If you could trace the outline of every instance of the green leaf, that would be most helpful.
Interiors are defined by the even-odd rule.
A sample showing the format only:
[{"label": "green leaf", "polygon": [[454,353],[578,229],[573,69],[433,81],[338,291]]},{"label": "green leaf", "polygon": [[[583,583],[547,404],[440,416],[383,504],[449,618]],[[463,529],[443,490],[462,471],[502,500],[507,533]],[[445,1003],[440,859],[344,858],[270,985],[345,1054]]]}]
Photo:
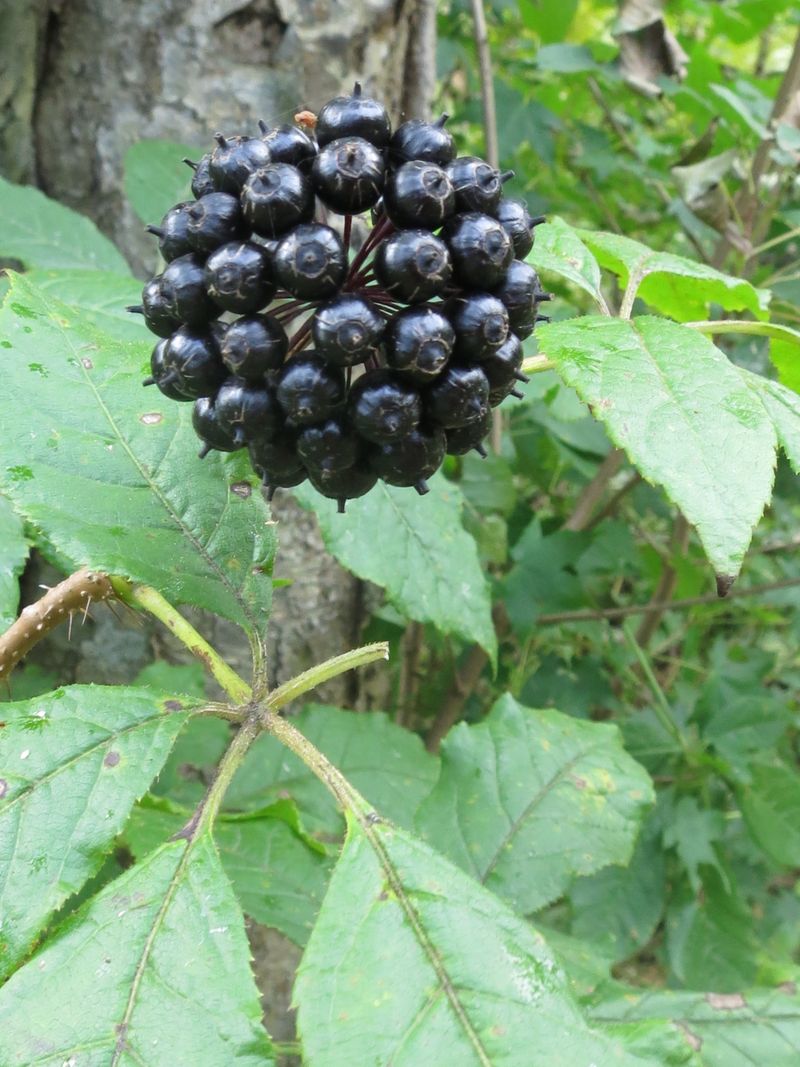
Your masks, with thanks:
[{"label": "green leaf", "polygon": [[339,561],[356,575],[385,588],[392,604],[411,619],[432,623],[440,630],[479,644],[495,659],[498,644],[492,621],[489,587],[481,568],[475,543],[461,525],[462,498],[459,489],[439,475],[430,480],[430,492],[422,498],[411,489],[390,487],[381,481],[364,497],[348,502],[346,515],[338,515],[336,502],[322,497],[307,482],[294,491],[300,505],[316,513],[326,546]]},{"label": "green leaf", "polygon": [[0,632],[5,631],[17,617],[19,604],[19,577],[23,570],[28,556],[28,544],[21,519],[15,514],[9,501],[0,495]]},{"label": "green leaf", "polygon": [[538,270],[555,273],[563,277],[588,293],[605,314],[609,314],[606,302],[601,291],[601,276],[598,262],[580,238],[579,233],[562,219],[556,216],[537,228],[534,246],[528,257],[529,262]]},{"label": "green leaf", "polygon": [[124,181],[126,194],[133,207],[143,222],[150,224],[158,223],[166,212],[178,202],[192,199],[190,186],[192,174],[191,168],[183,162],[184,158],[198,159],[201,154],[198,149],[183,144],[162,140],[145,140],[135,142],[124,155]]},{"label": "green leaf", "polygon": [[368,833],[353,824],[299,970],[294,993],[307,1067],[350,1067],[354,1064],[456,1064],[460,1067],[530,1067],[533,1049],[537,1063],[560,1067],[594,1063],[606,1067],[655,1067],[655,1062],[628,1056],[619,1044],[587,1028],[576,1007],[563,974],[540,936],[491,894],[413,837],[386,824],[375,824]]},{"label": "green leaf", "polygon": [[769,857],[777,864],[792,867],[800,867],[800,778],[796,767],[789,766],[778,758],[765,757],[750,764],[750,782],[740,787],[737,794],[743,817],[753,838]]},{"label": "green leaf", "polygon": [[[578,9],[578,0],[520,0],[519,9],[525,27],[535,32],[543,42],[561,42],[567,33]],[[546,50],[540,48],[539,55]]]},{"label": "green leaf", "polygon": [[777,382],[765,379],[740,368],[740,374],[745,382],[758,398],[774,427],[778,442],[785,453],[795,473],[800,473],[800,397],[793,391]]},{"label": "green leaf", "polygon": [[28,268],[63,269],[82,269],[126,274],[128,270],[126,262],[110,241],[100,233],[89,219],[50,199],[33,187],[14,185],[0,178],[0,257],[17,260]]},{"label": "green leaf", "polygon": [[249,968],[249,951],[241,913],[208,834],[188,845],[185,840],[168,843],[107,886],[65,923],[52,940],[0,990],[0,1063],[58,1066],[71,1062],[92,1067],[116,1064],[170,1067],[181,1064],[269,1067],[273,1062],[270,1042],[263,1030],[258,995]]},{"label": "green leaf", "polygon": [[624,288],[633,274],[642,279],[637,291],[639,298],[663,313],[683,322],[707,318],[708,304],[714,303],[729,311],[749,310],[758,318],[766,317],[770,292],[754,288],[748,281],[724,274],[704,264],[671,253],[657,252],[632,239],[611,233],[577,230],[579,236],[595,255],[601,265],[619,276]]},{"label": "green leaf", "polygon": [[613,985],[588,1008],[591,1020],[605,1026],[626,1023],[661,1021],[665,1031],[681,1035],[689,1048],[696,1050],[699,1064],[703,1067],[794,1067],[800,1058],[800,996],[792,984],[774,989],[756,989],[728,994],[679,992],[659,989],[645,991]]},{"label": "green leaf", "polygon": [[589,317],[550,324],[539,332],[539,348],[557,364],[558,371],[602,421],[615,444],[624,449],[645,479],[663,487],[696,530],[716,573],[732,577],[738,573],[753,531],[771,494],[775,457],[776,434],[763,405],[742,380],[742,375],[708,339],[683,326],[651,316],[628,320]]},{"label": "green leaf", "polygon": [[770,359],[777,371],[779,379],[782,384],[796,393],[800,391],[800,349],[794,339],[788,340],[775,338],[771,341],[769,351]]},{"label": "green leaf", "polygon": [[39,288],[44,294],[82,312],[84,321],[109,336],[121,341],[146,341],[151,344],[153,339],[145,327],[143,316],[126,311],[127,305],[140,305],[142,288],[141,281],[132,277],[94,271],[54,271],[34,270],[26,273],[26,280]]},{"label": "green leaf", "polygon": [[538,51],[536,57],[536,67],[542,71],[550,71],[563,74],[571,74],[596,70],[597,64],[590,50],[585,46],[566,43],[555,43],[541,47]]},{"label": "green leaf", "polygon": [[648,774],[624,752],[616,726],[581,721],[549,709],[529,710],[507,695],[496,704],[485,721],[475,726],[460,724],[446,738],[441,749],[442,768],[439,781],[417,814],[417,829],[428,842],[526,915],[561,895],[576,876],[592,873],[611,863],[625,863],[630,857],[642,815],[654,797]]},{"label": "green leaf", "polygon": [[197,441],[191,426],[191,405],[176,403],[140,385],[147,366],[147,346],[123,344],[95,331],[82,314],[47,298],[22,276],[15,276],[12,293],[0,311],[0,333],[9,343],[0,413],[0,483],[18,511],[43,531],[60,554],[77,567],[85,565],[156,586],[171,602],[190,603],[220,614],[254,631],[262,630],[271,599],[271,570],[275,539],[258,481],[241,455],[197,459]]},{"label": "green leaf", "polygon": [[31,700],[3,705],[4,729],[0,730],[0,863],[3,874],[0,895],[0,977],[7,975],[32,946],[51,914],[97,870],[136,799],[142,795],[162,766],[191,706],[178,701],[159,699],[144,691],[125,687],[73,686]]}]

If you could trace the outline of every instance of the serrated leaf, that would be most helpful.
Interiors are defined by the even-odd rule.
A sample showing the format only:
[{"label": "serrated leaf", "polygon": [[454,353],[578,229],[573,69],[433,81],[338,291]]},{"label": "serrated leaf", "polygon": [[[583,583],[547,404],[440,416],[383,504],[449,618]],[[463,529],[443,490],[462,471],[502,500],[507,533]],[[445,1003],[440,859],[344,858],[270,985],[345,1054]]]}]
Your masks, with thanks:
[{"label": "serrated leaf", "polygon": [[140,305],[142,288],[141,281],[132,277],[94,271],[54,271],[34,270],[26,273],[26,280],[39,288],[42,292],[64,304],[82,311],[84,320],[107,335],[121,341],[140,341],[152,344],[153,339],[145,327],[143,316],[126,311],[127,305]]},{"label": "serrated leaf", "polygon": [[539,334],[539,346],[557,365],[558,371],[602,421],[615,444],[624,449],[645,479],[663,487],[696,530],[716,573],[732,577],[738,573],[753,531],[771,494],[775,459],[776,434],[762,403],[754,396],[740,373],[708,339],[683,326],[650,316],[630,321],[593,316],[548,325]]},{"label": "serrated leaf", "polygon": [[271,600],[271,571],[275,539],[257,479],[241,454],[197,460],[197,440],[191,427],[191,404],[178,404],[140,385],[148,362],[148,345],[125,345],[96,331],[80,312],[53,301],[18,275],[11,294],[0,311],[0,334],[12,345],[6,354],[4,388],[0,405],[0,483],[18,511],[44,532],[57,551],[77,567],[86,565],[156,586],[171,602],[190,603],[226,617],[252,631],[262,631]]},{"label": "serrated leaf", "polygon": [[622,287],[627,286],[630,276],[634,273],[643,279],[636,292],[640,298],[664,314],[680,321],[706,319],[709,303],[714,303],[729,311],[748,310],[758,318],[766,318],[769,291],[757,289],[745,280],[727,275],[699,262],[670,253],[653,251],[643,244],[621,235],[595,231],[577,230],[579,236],[597,258],[601,266],[619,276]]},{"label": "serrated leaf", "polygon": [[124,160],[124,178],[125,192],[134,209],[145,224],[155,224],[178,202],[193,199],[190,187],[192,174],[191,168],[183,162],[184,158],[198,159],[202,153],[197,149],[184,144],[163,140],[144,139],[136,142],[127,150]]},{"label": "serrated leaf", "polygon": [[155,697],[145,691],[126,687],[73,686],[31,700],[3,705],[4,726],[0,735],[0,978],[8,974],[30,949],[52,913],[98,869],[115,835],[120,831],[135,800],[143,794],[163,764],[192,705],[185,702]]},{"label": "serrated leaf", "polygon": [[743,817],[754,840],[775,863],[791,867],[800,866],[800,777],[796,768],[788,765],[775,756],[771,759],[766,757],[749,764],[750,781],[740,787],[737,793]]},{"label": "serrated leaf", "polygon": [[338,515],[336,502],[320,496],[307,482],[294,491],[300,505],[316,513],[326,546],[339,561],[357,576],[385,588],[390,602],[406,616],[422,622],[431,622],[444,633],[452,633],[482,646],[495,661],[498,643],[492,621],[489,587],[481,568],[475,543],[461,525],[462,498],[458,488],[438,474],[430,480],[430,492],[422,498],[412,489],[391,487],[380,481],[366,496],[348,502],[346,515]]},{"label": "serrated leaf", "polygon": [[601,291],[601,275],[598,263],[594,256],[582,241],[577,231],[557,215],[537,228],[534,246],[527,259],[538,270],[555,273],[565,278],[589,294],[601,310],[608,314],[608,309]]},{"label": "serrated leaf", "polygon": [[423,1064],[456,1064],[460,1067],[530,1067],[533,1049],[537,1062],[553,1067],[595,1063],[608,1067],[656,1067],[655,1062],[629,1056],[617,1042],[587,1028],[574,1003],[565,978],[540,936],[492,895],[411,835],[385,824],[375,824],[368,835],[357,824],[352,826],[299,970],[294,995],[307,1067],[345,1067],[369,1063],[413,1067]]},{"label": "serrated leaf", "polygon": [[263,1030],[258,995],[249,968],[249,950],[240,911],[208,834],[189,845],[184,840],[168,843],[106,887],[69,919],[53,939],[0,990],[0,1063],[60,1067],[71,1062],[82,1067],[173,1067],[177,1064],[218,1065],[234,1063],[248,1067],[268,1067],[274,1063],[270,1042]]},{"label": "serrated leaf", "polygon": [[472,727],[462,723],[451,731],[442,745],[440,780],[417,813],[416,828],[427,841],[523,914],[529,914],[561,895],[574,878],[629,859],[643,813],[654,797],[648,774],[624,752],[616,726],[581,721],[549,709],[528,709],[506,695],[496,704],[485,721]]},{"label": "serrated leaf", "polygon": [[17,617],[20,593],[19,586],[19,578],[27,560],[29,548],[22,521],[14,512],[8,499],[0,495],[0,632],[5,631]]},{"label": "serrated leaf", "polygon": [[759,399],[767,415],[773,424],[779,445],[785,453],[795,473],[800,473],[800,397],[795,392],[779,383],[766,379],[740,368],[740,373],[744,381]]},{"label": "serrated leaf", "polygon": [[0,257],[17,260],[29,268],[60,269],[82,269],[126,274],[128,270],[126,262],[110,241],[100,233],[89,219],[49,198],[33,187],[15,185],[0,178]]}]

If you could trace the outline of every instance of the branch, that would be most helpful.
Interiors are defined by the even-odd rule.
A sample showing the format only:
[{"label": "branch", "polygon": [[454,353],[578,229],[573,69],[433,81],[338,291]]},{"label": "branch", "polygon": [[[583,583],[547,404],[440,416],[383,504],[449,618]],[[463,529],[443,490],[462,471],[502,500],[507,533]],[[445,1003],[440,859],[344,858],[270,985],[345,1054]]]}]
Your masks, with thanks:
[{"label": "branch", "polygon": [[91,602],[106,600],[114,596],[114,589],[106,576],[87,569],[82,569],[52,588],[35,603],[25,607],[18,618],[0,638],[0,679],[6,679],[19,661],[43,638],[66,618],[77,612],[87,615]]},{"label": "branch", "polygon": [[493,74],[486,19],[482,0],[471,0],[474,26],[474,34],[479,63],[485,144],[487,160],[494,168],[499,168],[499,148]]},{"label": "branch", "polygon": [[456,670],[451,687],[443,702],[426,739],[426,747],[429,752],[436,753],[443,738],[461,717],[466,699],[475,687],[488,660],[488,655],[480,645],[473,645],[468,654],[461,671]]},{"label": "branch", "polygon": [[671,601],[677,582],[677,569],[675,563],[676,556],[685,554],[688,545],[689,525],[682,513],[677,515],[671,540],[670,556],[663,566],[658,584],[651,599],[651,609],[642,621],[635,635],[635,642],[643,649],[647,647],[660,622],[665,610],[663,605]]},{"label": "branch", "polygon": [[598,469],[594,477],[586,486],[578,498],[573,512],[564,524],[563,529],[570,531],[577,532],[585,529],[590,523],[593,510],[602,497],[609,483],[619,470],[624,460],[624,452],[619,449],[612,449],[605,458]]}]

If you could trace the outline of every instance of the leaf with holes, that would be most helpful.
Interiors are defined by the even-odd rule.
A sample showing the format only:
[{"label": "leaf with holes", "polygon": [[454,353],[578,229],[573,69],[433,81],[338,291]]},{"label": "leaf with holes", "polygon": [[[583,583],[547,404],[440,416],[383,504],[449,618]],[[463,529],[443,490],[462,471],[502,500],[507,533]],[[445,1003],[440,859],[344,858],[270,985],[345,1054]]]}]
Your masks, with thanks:
[{"label": "leaf with holes", "polygon": [[601,291],[601,273],[596,259],[580,238],[577,231],[557,216],[548,220],[547,224],[537,227],[535,244],[528,257],[529,262],[538,270],[558,274],[587,292],[603,312],[608,314],[608,309]]},{"label": "leaf with holes", "polygon": [[25,535],[22,521],[14,512],[9,501],[0,495],[0,633],[8,628],[17,617],[19,602],[19,577],[27,561],[29,545]]},{"label": "leaf with holes", "polygon": [[769,416],[736,367],[705,337],[686,327],[650,316],[627,321],[596,316],[564,321],[544,327],[539,334],[539,347],[556,363],[558,372],[592,408],[594,415],[602,421],[615,444],[624,449],[645,479],[663,487],[696,530],[709,559],[720,576],[736,577],[754,529],[771,495],[775,461],[776,433]]},{"label": "leaf with holes", "polygon": [[229,618],[252,631],[262,631],[271,600],[271,572],[275,539],[258,481],[241,455],[197,458],[198,443],[191,426],[191,405],[174,403],[153,389],[142,389],[150,345],[124,344],[96,331],[81,312],[54,301],[17,275],[10,295],[0,311],[0,334],[9,342],[0,410],[0,483],[18,512],[43,531],[60,555],[76,566],[86,565],[153,585],[172,601],[193,604]]},{"label": "leaf with holes", "polygon": [[456,634],[468,641],[479,643],[494,661],[498,645],[492,621],[489,587],[481,568],[475,542],[460,524],[463,501],[458,488],[438,474],[430,480],[430,493],[420,498],[412,489],[391,487],[380,481],[365,497],[348,502],[346,516],[337,515],[337,502],[322,497],[306,483],[294,491],[301,506],[316,512],[326,546],[339,561],[356,575],[385,588],[390,602],[409,618],[432,623],[443,632]]},{"label": "leaf with holes", "polygon": [[618,1067],[655,1067],[655,1061],[629,1056],[618,1042],[588,1028],[573,1001],[566,979],[540,935],[510,911],[508,907],[436,853],[404,831],[379,823],[362,827],[353,823],[299,970],[294,993],[307,1067],[350,1067],[354,1064],[391,1064],[401,1067],[417,1067],[421,1064],[456,1064],[460,1067],[530,1067],[533,1048],[537,1063],[558,1067],[595,1063]]},{"label": "leaf with holes", "polygon": [[628,862],[642,817],[654,797],[648,774],[624,752],[616,726],[585,722],[549,709],[529,710],[507,695],[498,702],[484,722],[471,727],[463,723],[450,732],[442,747],[442,769],[439,781],[418,812],[417,828],[429,843],[526,915],[559,896],[577,875],[589,874],[609,864]]},{"label": "leaf with holes", "polygon": [[30,700],[3,705],[4,726],[0,734],[0,979],[27,954],[50,917],[97,870],[133,806],[159,772],[192,706],[188,701],[157,698],[144,690],[122,687],[72,686]]},{"label": "leaf with holes", "polygon": [[34,187],[14,185],[0,178],[0,257],[19,261],[27,268],[64,269],[81,269],[126,274],[128,269],[126,262],[110,241],[100,233],[89,219],[50,199]]},{"label": "leaf with holes", "polygon": [[245,1067],[269,1067],[274,1063],[270,1041],[262,1027],[258,994],[249,969],[249,952],[242,916],[208,833],[189,844],[185,839],[168,843],[104,888],[66,921],[47,945],[0,990],[0,1062],[7,1064],[85,1064],[90,1067],[146,1064],[151,1067],[172,1067],[176,1064],[236,1064]]}]

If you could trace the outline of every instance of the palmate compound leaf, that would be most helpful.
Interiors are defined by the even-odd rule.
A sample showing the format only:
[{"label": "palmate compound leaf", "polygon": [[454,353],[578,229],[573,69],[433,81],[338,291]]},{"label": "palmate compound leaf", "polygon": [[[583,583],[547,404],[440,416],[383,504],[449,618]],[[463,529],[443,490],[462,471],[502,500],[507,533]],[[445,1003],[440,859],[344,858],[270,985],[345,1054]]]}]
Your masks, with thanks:
[{"label": "palmate compound leaf", "polygon": [[416,827],[426,841],[524,914],[531,913],[561,895],[576,876],[590,874],[610,864],[628,862],[645,811],[654,798],[648,773],[624,752],[616,726],[582,721],[550,709],[529,710],[507,695],[496,704],[484,722],[473,726],[462,724],[453,729],[442,745],[442,768],[439,781],[418,811]]},{"label": "palmate compound leaf", "polygon": [[30,700],[2,705],[3,728],[0,732],[0,979],[8,975],[31,948],[52,914],[97,870],[137,798],[142,795],[161,768],[193,704],[187,700],[158,697],[148,691],[125,687],[71,686]]},{"label": "palmate compound leaf", "polygon": [[83,313],[58,303],[31,285],[24,276],[17,276],[0,313],[0,335],[5,343],[3,392],[0,396],[0,485],[18,511],[41,530],[63,559],[153,585],[172,602],[191,603],[222,615],[252,631],[262,631],[271,600],[271,571],[275,539],[256,478],[241,455],[197,458],[197,440],[191,427],[191,405],[172,402],[154,389],[141,388],[149,360],[149,345],[125,344],[96,331]]},{"label": "palmate compound leaf", "polygon": [[531,1067],[532,1062],[554,1067],[657,1067],[656,1061],[628,1054],[620,1043],[587,1027],[569,991],[567,981],[540,935],[495,897],[407,832],[379,822],[362,827],[353,822],[298,973],[294,996],[307,1067],[347,1067],[384,1064],[401,1067],[441,1064],[475,1067]]},{"label": "palmate compound leaf", "polygon": [[461,527],[463,499],[458,488],[439,474],[430,479],[430,492],[421,498],[412,489],[392,487],[380,481],[366,496],[348,502],[346,515],[338,515],[336,502],[322,497],[307,483],[293,491],[300,505],[316,513],[326,547],[349,571],[386,589],[388,599],[408,618],[433,623],[441,632],[452,633],[484,647],[494,662],[498,645],[491,617],[490,588],[481,568],[474,539]]},{"label": "palmate compound leaf", "polygon": [[709,339],[686,327],[647,315],[630,321],[594,316],[550,324],[539,333],[539,348],[556,363],[559,374],[588,403],[616,445],[623,448],[645,479],[663,487],[694,527],[717,574],[733,579],[738,572],[753,531],[771,494],[775,462],[776,434],[774,420],[750,375],[731,364]]},{"label": "palmate compound leaf", "polygon": [[7,498],[0,496],[0,632],[5,631],[17,617],[19,602],[19,578],[28,556],[28,543],[21,520],[14,512]]},{"label": "palmate compound leaf", "polygon": [[194,1067],[270,1067],[274,1063],[270,1042],[262,1026],[258,995],[249,968],[249,951],[241,913],[208,832],[189,843],[184,839],[169,842],[107,886],[69,918],[44,948],[0,989],[0,1063],[13,1067],[36,1064],[40,1067],[174,1067],[185,1064]]}]

